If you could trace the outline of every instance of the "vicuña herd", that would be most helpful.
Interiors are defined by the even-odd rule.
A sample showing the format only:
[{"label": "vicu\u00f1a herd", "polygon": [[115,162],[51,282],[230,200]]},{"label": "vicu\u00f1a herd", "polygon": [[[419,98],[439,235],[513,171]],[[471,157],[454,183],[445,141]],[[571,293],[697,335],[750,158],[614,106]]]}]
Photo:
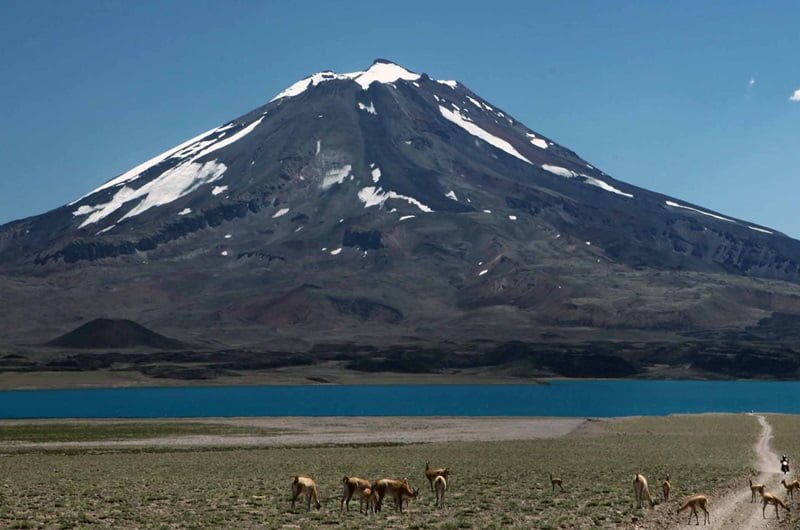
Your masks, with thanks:
[{"label": "vicu\u00f1a herd", "polygon": [[[384,498],[388,497],[393,499],[396,511],[402,512],[404,502],[408,499],[417,499],[419,491],[409,484],[408,479],[393,479],[385,478],[372,481],[368,479],[352,476],[344,476],[342,480],[343,489],[340,504],[340,511],[350,511],[350,501],[354,498],[359,501],[359,513],[369,514],[381,511]],[[292,509],[294,510],[297,499],[302,495],[306,494],[307,510],[310,510],[312,498],[317,509],[321,507],[318,488],[313,478],[306,476],[295,476],[292,483]],[[425,470],[425,475],[430,482],[431,488],[436,494],[436,506],[443,506],[449,472],[447,468],[433,469],[427,463]]]},{"label": "vicu\u00f1a herd", "polygon": [[[395,510],[402,513],[404,501],[418,498],[419,491],[410,485],[408,479],[393,479],[385,478],[373,481],[368,479],[352,476],[344,476],[342,480],[342,494],[340,502],[340,510],[349,512],[351,499],[359,500],[359,513],[369,514],[381,511],[384,499],[388,497],[394,500]],[[293,511],[299,498],[305,494],[306,509],[310,510],[312,501],[317,509],[321,508],[319,490],[314,480],[307,476],[295,476],[291,485]],[[424,475],[429,482],[431,492],[435,494],[435,503],[437,507],[444,508],[450,473],[447,468],[432,468],[429,462],[425,466]],[[766,519],[766,507],[771,504],[775,507],[776,518],[780,518],[779,507],[789,511],[787,504],[775,495],[766,491],[766,486],[748,479],[752,502],[756,502],[759,495],[762,503],[762,516]],[[699,509],[704,513],[704,525],[710,524],[709,501],[707,495],[697,494],[686,499],[677,512],[690,510],[689,525],[693,516],[699,526]],[[644,501],[648,502],[652,509],[656,504],[651,495],[647,480],[644,475],[637,473],[633,479],[633,487],[636,504],[641,508]],[[788,482],[784,478],[781,482],[791,499],[796,491],[800,492],[800,480]],[[662,482],[663,502],[668,502],[673,488],[669,474]],[[550,473],[549,478],[553,494],[559,487],[559,492],[564,492],[563,480]]]},{"label": "vicu\u00f1a herd", "polygon": [[[776,518],[780,518],[779,507],[789,511],[789,506],[777,496],[766,491],[765,483],[753,483],[752,479],[748,479],[749,488],[751,492],[751,503],[756,501],[760,495],[762,506],[762,517],[766,519],[766,509],[768,505],[774,505]],[[704,525],[710,524],[710,514],[708,508],[709,500],[706,495],[699,494],[688,497],[678,510],[678,514],[689,509],[689,525],[693,515],[696,520],[696,524],[699,525],[699,517],[698,510],[702,510],[704,514]],[[633,486],[635,501],[640,509],[646,499],[652,508],[655,504],[649,491],[647,479],[641,474],[637,473],[633,479]],[[800,480],[794,480],[788,483],[785,479],[780,482],[786,490],[788,496],[793,499],[794,491],[800,492]],[[672,486],[669,475],[667,475],[662,484],[664,502],[668,502]],[[551,482],[553,481],[551,474]]]}]

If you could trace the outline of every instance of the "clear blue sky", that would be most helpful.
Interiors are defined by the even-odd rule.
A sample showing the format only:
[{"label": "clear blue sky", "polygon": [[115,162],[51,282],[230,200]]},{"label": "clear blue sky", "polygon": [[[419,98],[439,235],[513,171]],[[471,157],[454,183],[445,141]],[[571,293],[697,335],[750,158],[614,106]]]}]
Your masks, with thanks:
[{"label": "clear blue sky", "polygon": [[577,151],[588,161],[616,178],[800,237],[800,103],[789,99],[800,86],[800,3],[739,1],[519,1],[290,2],[238,1],[0,0],[0,172],[0,223],[40,213],[70,201],[146,159],[202,131],[225,122],[265,102],[294,81],[319,70],[351,71],[365,68],[378,56],[441,79],[456,79],[535,130]]}]

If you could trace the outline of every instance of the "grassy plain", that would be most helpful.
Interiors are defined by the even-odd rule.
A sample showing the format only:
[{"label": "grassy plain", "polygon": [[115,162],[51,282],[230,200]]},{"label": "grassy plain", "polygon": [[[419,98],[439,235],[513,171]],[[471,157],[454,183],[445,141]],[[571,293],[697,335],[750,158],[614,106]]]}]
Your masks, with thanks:
[{"label": "grassy plain", "polygon": [[[665,473],[671,473],[676,501],[646,511],[649,524],[661,525],[673,520],[678,501],[688,493],[718,491],[746,477],[752,461],[752,446],[760,429],[755,419],[747,416],[712,415],[630,419],[589,422],[566,438],[497,442],[461,442],[426,444],[207,449],[26,449],[0,444],[0,528],[224,528],[341,528],[386,527],[401,529],[512,528],[597,528],[634,527],[646,512],[634,507],[630,483],[636,471],[649,477],[654,496]],[[389,501],[382,513],[367,518],[354,510],[345,515],[339,512],[340,480],[346,473],[366,477],[407,477],[422,494],[403,515],[395,514]],[[314,475],[320,487],[323,506],[320,511],[290,510],[289,487],[293,474]],[[447,508],[437,510],[422,471],[426,461],[452,469]],[[564,479],[565,492],[552,493],[548,477],[550,471]],[[72,431],[60,435],[52,425],[51,439],[75,435]],[[109,436],[107,432],[91,435],[92,425],[83,425],[89,437]]]}]

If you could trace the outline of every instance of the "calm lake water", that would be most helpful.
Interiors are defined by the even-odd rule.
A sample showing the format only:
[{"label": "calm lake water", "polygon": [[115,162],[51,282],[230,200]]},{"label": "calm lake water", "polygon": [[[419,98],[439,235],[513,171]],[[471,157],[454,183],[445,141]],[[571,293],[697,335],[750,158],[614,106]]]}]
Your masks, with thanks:
[{"label": "calm lake water", "polygon": [[290,386],[141,388],[7,391],[0,392],[0,418],[146,418],[256,416],[429,416],[554,416],[607,417],[637,415],[663,415],[673,413],[732,412],[760,411],[782,413],[800,413],[800,382],[612,381],[560,381],[545,385],[414,385],[392,386]]}]

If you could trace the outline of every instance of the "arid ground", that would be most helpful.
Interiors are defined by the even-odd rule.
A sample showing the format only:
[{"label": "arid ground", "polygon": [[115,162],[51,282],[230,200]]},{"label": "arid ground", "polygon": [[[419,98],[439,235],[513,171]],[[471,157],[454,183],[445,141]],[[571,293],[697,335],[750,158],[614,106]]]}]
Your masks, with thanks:
[{"label": "arid ground", "polygon": [[[792,416],[726,415],[699,415],[605,420],[536,418],[271,418],[150,421],[0,421],[0,528],[310,528],[314,527],[471,528],[677,528],[686,526],[689,513],[676,513],[683,499],[698,492],[708,494],[713,528],[775,528],[792,524],[784,511],[778,524],[771,506],[764,521],[760,504],[751,503],[747,479],[766,481],[769,489],[785,499],[775,453],[800,454],[800,418]],[[400,516],[388,500],[380,514],[361,516],[353,503],[349,513],[340,513],[341,479],[345,475],[407,478],[421,493]],[[306,512],[304,505],[291,510],[289,486],[295,473],[316,477],[322,496],[322,510]],[[438,509],[422,472],[426,461],[452,471],[446,506]],[[630,482],[637,471],[649,478],[655,509],[636,507]],[[673,489],[670,501],[661,500],[661,481],[670,473]],[[550,472],[563,479],[564,491],[551,491]],[[800,497],[789,503],[796,512]]]}]

